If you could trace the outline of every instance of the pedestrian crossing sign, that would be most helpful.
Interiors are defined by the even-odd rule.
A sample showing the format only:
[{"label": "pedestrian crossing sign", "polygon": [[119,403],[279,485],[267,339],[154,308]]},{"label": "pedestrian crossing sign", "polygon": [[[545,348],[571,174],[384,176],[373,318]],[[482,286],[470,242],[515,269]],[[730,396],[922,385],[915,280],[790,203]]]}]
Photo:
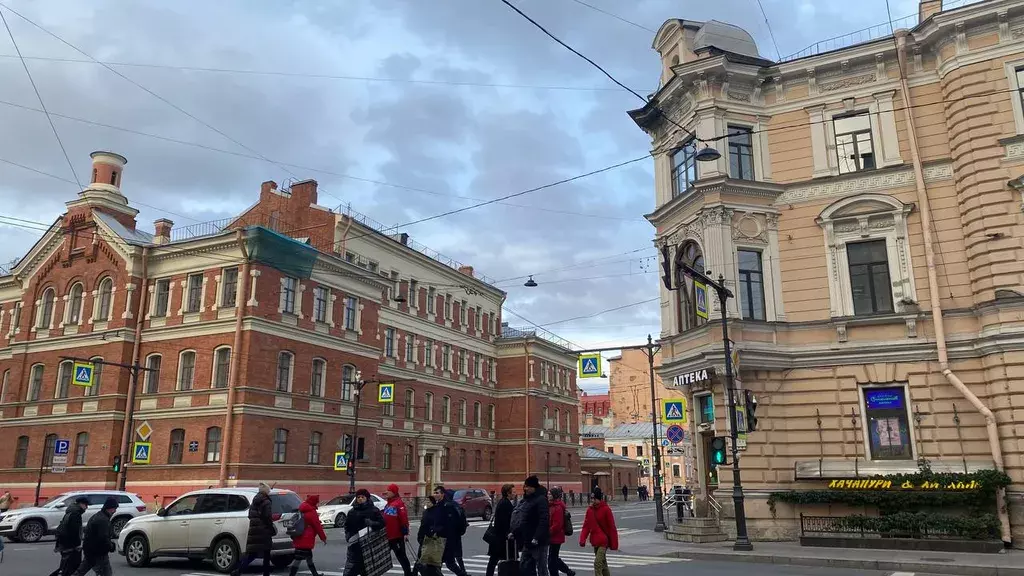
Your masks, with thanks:
[{"label": "pedestrian crossing sign", "polygon": [[133,453],[132,462],[135,464],[149,464],[151,457],[151,443],[147,442],[135,442],[133,449]]},{"label": "pedestrian crossing sign", "polygon": [[668,399],[662,400],[662,411],[663,421],[667,423],[680,424],[686,424],[687,420],[687,405],[685,397],[676,399]]},{"label": "pedestrian crossing sign", "polygon": [[382,383],[379,385],[378,396],[378,403],[393,403],[394,399],[394,383]]},{"label": "pedestrian crossing sign", "polygon": [[75,362],[73,365],[73,384],[84,387],[92,387],[93,383],[94,364],[90,362]]},{"label": "pedestrian crossing sign", "polygon": [[695,312],[698,317],[706,320],[709,318],[707,296],[707,289],[706,285],[700,282],[694,281],[695,301]]},{"label": "pedestrian crossing sign", "polygon": [[336,452],[334,460],[334,471],[347,471],[348,466],[348,462],[346,452]]},{"label": "pedestrian crossing sign", "polygon": [[578,374],[580,378],[601,378],[601,358],[600,354],[585,354],[579,356],[578,365],[579,369]]}]

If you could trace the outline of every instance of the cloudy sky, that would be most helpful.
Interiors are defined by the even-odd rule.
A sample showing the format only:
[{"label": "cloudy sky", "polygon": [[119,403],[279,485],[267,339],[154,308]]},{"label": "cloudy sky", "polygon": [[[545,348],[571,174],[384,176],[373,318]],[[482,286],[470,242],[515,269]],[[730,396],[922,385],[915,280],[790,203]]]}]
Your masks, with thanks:
[{"label": "cloudy sky", "polygon": [[[89,151],[113,150],[129,158],[122,191],[140,211],[139,224],[149,230],[155,218],[168,217],[181,226],[228,217],[255,201],[261,181],[314,178],[320,182],[320,203],[332,207],[347,205],[388,225],[399,224],[553,182],[645,155],[650,142],[625,114],[642,103],[539,32],[498,0],[364,0],[357,2],[222,0],[215,2],[0,0],[8,24],[80,180],[89,178]],[[516,313],[581,347],[636,343],[659,331],[657,303],[601,311],[656,298],[658,277],[650,225],[641,217],[653,208],[652,163],[649,159],[585,179],[403,229],[417,241],[470,265],[499,282],[509,293],[507,321],[527,325]],[[652,0],[512,0],[517,6],[643,95],[655,90],[660,66],[650,46],[656,29],[668,18],[727,20],[752,32],[764,57],[778,57],[756,0],[677,1]],[[0,264],[22,256],[40,234],[33,222],[52,222],[79,190],[6,30],[0,30],[0,218]],[[814,42],[885,22],[885,2],[870,0],[855,11],[840,0],[762,0],[781,55],[793,54]],[[894,18],[915,13],[917,1],[892,1]],[[525,274],[536,274],[537,289],[521,287]],[[150,93],[92,61],[100,59]]]}]

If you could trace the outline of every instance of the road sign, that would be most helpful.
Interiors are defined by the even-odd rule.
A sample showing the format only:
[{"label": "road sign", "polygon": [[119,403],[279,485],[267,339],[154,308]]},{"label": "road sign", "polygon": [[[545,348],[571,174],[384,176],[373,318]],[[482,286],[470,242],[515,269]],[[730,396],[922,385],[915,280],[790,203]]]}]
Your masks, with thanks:
[{"label": "road sign", "polygon": [[346,452],[336,452],[334,459],[334,471],[346,471],[348,468],[348,461],[347,457]]},{"label": "road sign", "polygon": [[153,431],[152,427],[149,425],[147,421],[143,421],[136,429],[136,433],[140,439],[140,440],[144,442],[148,441]]},{"label": "road sign", "polygon": [[642,462],[642,466],[645,468],[650,468],[651,463],[649,458],[643,458],[641,462]]},{"label": "road sign", "polygon": [[667,429],[665,434],[667,440],[674,444],[678,444],[684,440],[685,436],[685,432],[683,428],[677,425],[672,425]]},{"label": "road sign", "polygon": [[679,398],[675,399],[668,399],[662,400],[662,414],[664,422],[671,423],[686,424],[687,420],[687,403],[685,398]]},{"label": "road sign", "polygon": [[73,365],[73,384],[85,387],[92,387],[93,383],[94,368],[94,364],[90,362],[75,362]]},{"label": "road sign", "polygon": [[667,447],[670,445],[670,441],[667,439],[663,439],[661,443],[661,444],[663,447]]},{"label": "road sign", "polygon": [[69,454],[70,448],[70,440],[66,439],[59,439],[55,441],[54,448],[54,455],[65,455]]},{"label": "road sign", "polygon": [[51,464],[57,466],[66,465],[68,460],[68,455],[64,454],[55,454]]},{"label": "road sign", "polygon": [[378,391],[378,403],[393,403],[394,399],[394,383],[380,383]]},{"label": "road sign", "polygon": [[601,358],[600,354],[585,354],[580,356],[578,362],[578,374],[580,378],[601,378]]},{"label": "road sign", "polygon": [[55,465],[51,467],[51,472],[54,473],[58,474],[62,474],[66,472],[66,466],[60,465],[62,466]]},{"label": "road sign", "polygon": [[193,453],[198,452],[199,446],[199,442],[194,440],[189,442],[189,444],[188,449],[190,453]]},{"label": "road sign", "polygon": [[685,448],[682,446],[670,446],[667,450],[667,455],[672,456],[681,456],[685,455]]},{"label": "road sign", "polygon": [[706,320],[709,318],[708,312],[707,295],[707,289],[706,285],[700,282],[694,281],[695,295],[695,308],[697,316]]},{"label": "road sign", "polygon": [[147,442],[136,442],[134,445],[132,462],[135,464],[150,464],[151,448],[151,443]]}]

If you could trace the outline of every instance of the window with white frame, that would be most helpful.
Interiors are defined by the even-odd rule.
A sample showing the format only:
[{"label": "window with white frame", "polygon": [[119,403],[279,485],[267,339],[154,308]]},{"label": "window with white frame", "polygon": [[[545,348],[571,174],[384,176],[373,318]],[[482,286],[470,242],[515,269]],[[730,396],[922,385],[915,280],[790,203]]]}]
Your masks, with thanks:
[{"label": "window with white frame", "polygon": [[434,367],[434,341],[429,339],[424,341],[424,365],[428,367]]},{"label": "window with white frame", "polygon": [[459,375],[466,375],[468,371],[467,353],[465,349],[459,349]]},{"label": "window with white frame", "polygon": [[236,305],[238,286],[238,276],[239,270],[236,266],[229,268],[225,268],[222,272],[221,297],[221,307],[230,308]]},{"label": "window with white frame", "polygon": [[673,197],[679,196],[687,191],[696,181],[698,177],[698,167],[696,159],[697,147],[697,143],[695,138],[690,138],[679,147],[671,156],[672,166],[671,178],[672,184],[672,193]]},{"label": "window with white frame", "polygon": [[459,318],[460,326],[467,326],[468,322],[468,302],[465,300],[461,300],[459,311],[460,309]]},{"label": "window with white frame", "polygon": [[467,424],[467,401],[464,399],[460,399],[458,407],[458,421],[459,425],[464,426]]},{"label": "window with white frame", "polygon": [[109,277],[105,277],[100,281],[98,291],[98,305],[93,319],[103,321],[110,318],[113,294],[113,280]]},{"label": "window with white frame", "polygon": [[729,125],[727,129],[728,135],[729,173],[730,178],[746,180],[754,180],[754,163],[753,130],[748,127]]},{"label": "window with white frame", "polygon": [[206,432],[206,449],[205,462],[209,463],[220,462],[221,457],[222,435],[222,429],[219,427],[209,427]]},{"label": "window with white frame", "polygon": [[477,428],[481,427],[482,419],[482,407],[480,402],[474,402],[473,409],[473,426]]},{"label": "window with white frame", "polygon": [[405,419],[415,419],[415,391],[411,388],[407,388],[405,392]]},{"label": "window with white frame", "polygon": [[291,277],[286,277],[282,279],[281,290],[281,306],[282,312],[290,314],[295,314],[296,310],[296,296],[298,285],[298,279]]},{"label": "window with white frame", "polygon": [[195,313],[200,311],[202,306],[202,297],[203,293],[204,277],[202,273],[198,273],[189,275],[187,281],[187,289],[185,313]]},{"label": "window with white frame", "polygon": [[162,362],[162,357],[157,354],[152,354],[146,358],[145,394],[154,394],[159,392],[159,387],[160,373]]},{"label": "window with white frame", "polygon": [[450,424],[451,420],[451,398],[448,396],[444,396],[442,399],[442,421],[446,424]]},{"label": "window with white frame", "polygon": [[832,317],[853,316],[902,312],[904,307],[916,303],[916,291],[910,252],[908,245],[907,218],[913,208],[888,195],[866,193],[838,200],[822,211],[818,221],[825,235],[826,259],[829,269],[830,311]]},{"label": "window with white frame", "polygon": [[320,358],[316,358],[312,362],[311,375],[310,395],[318,398],[323,396],[325,387],[326,367],[326,361]]},{"label": "window with white frame", "polygon": [[355,366],[346,364],[342,369],[342,378],[341,399],[345,401],[351,400],[352,390],[355,384],[356,372]]},{"label": "window with white frame", "polygon": [[408,289],[408,304],[410,308],[418,308],[418,297],[419,291],[418,281],[414,279],[410,279],[408,282],[409,291]]},{"label": "window with white frame", "polygon": [[475,329],[478,333],[482,331],[482,306],[477,306],[474,311],[474,319]]},{"label": "window with white frame", "polygon": [[314,321],[322,323],[327,323],[328,310],[329,290],[325,287],[319,286],[314,289],[313,316]]},{"label": "window with white frame", "polygon": [[353,331],[357,329],[358,299],[354,297],[350,296],[345,298],[344,324],[345,330]]},{"label": "window with white frame", "polygon": [[322,432],[315,431],[311,433],[308,447],[307,460],[307,464],[312,465],[320,465],[320,451],[322,440]]},{"label": "window with white frame", "polygon": [[446,371],[450,371],[451,365],[451,349],[450,345],[446,344],[442,348],[442,370]]},{"label": "window with white frame", "polygon": [[294,355],[286,350],[279,353],[276,375],[276,391],[287,392],[291,391],[292,376],[294,359]]},{"label": "window with white frame", "polygon": [[427,294],[427,310],[428,314],[434,314],[436,307],[436,301],[437,297],[436,288],[432,287],[428,287]]},{"label": "window with white frame", "polygon": [[871,460],[914,460],[912,433],[907,388],[903,385],[861,387],[864,411],[865,438],[868,444]]},{"label": "window with white frame", "polygon": [[554,415],[553,420],[554,429],[556,432],[560,432],[561,424],[561,411],[557,407],[554,411]]},{"label": "window with white frame", "polygon": [[74,370],[72,361],[64,361],[59,364],[58,380],[54,397],[60,399],[66,398],[68,397]]},{"label": "window with white frame", "polygon": [[177,390],[182,391],[188,391],[193,389],[196,359],[196,353],[193,351],[182,351],[179,356],[179,361]]},{"label": "window with white frame", "polygon": [[385,356],[389,358],[396,358],[395,342],[396,332],[394,328],[387,328],[385,331]]},{"label": "window with white frame", "polygon": [[407,332],[405,339],[405,361],[408,363],[415,363],[416,359],[415,340],[415,335]]},{"label": "window with white frame", "polygon": [[434,399],[433,393],[427,391],[424,395],[424,419],[430,422],[433,418],[433,397]]},{"label": "window with white frame", "polygon": [[26,397],[26,401],[30,402],[39,400],[43,380],[44,370],[44,364],[34,364],[30,371],[29,383]]},{"label": "window with white frame", "polygon": [[90,358],[90,362],[93,362],[93,376],[92,385],[84,388],[83,392],[84,396],[95,396],[99,395],[103,377],[103,367],[102,358],[98,357]]},{"label": "window with white frame", "polygon": [[859,112],[852,114],[834,116],[832,120],[839,173],[843,174],[865,170],[874,169],[876,165],[870,117],[867,112]]},{"label": "window with white frame", "polygon": [[446,294],[444,298],[444,317],[447,321],[452,319],[452,297],[450,294]]},{"label": "window with white frame", "polygon": [[227,388],[229,376],[230,367],[231,349],[227,347],[222,347],[214,350],[214,369],[212,381],[212,387],[218,389]]},{"label": "window with white frame", "polygon": [[496,425],[496,408],[494,404],[489,404],[488,407],[487,426],[489,430],[494,430]]},{"label": "window with white frame", "polygon": [[163,317],[167,316],[170,300],[170,291],[171,281],[167,279],[156,280],[154,292],[154,304],[153,317]]},{"label": "window with white frame", "polygon": [[765,320],[764,274],[762,264],[762,255],[759,251],[748,249],[738,249],[737,253],[739,282],[739,302],[742,318],[748,320]]},{"label": "window with white frame", "polygon": [[76,283],[71,289],[68,304],[69,308],[68,313],[67,324],[76,325],[80,322],[83,303],[83,296],[84,288],[81,283]]},{"label": "window with white frame", "polygon": [[275,429],[273,445],[273,463],[278,464],[286,463],[287,455],[287,450],[288,430],[281,428]]},{"label": "window with white frame", "polygon": [[40,306],[40,310],[38,317],[37,327],[43,329],[48,329],[51,325],[55,306],[56,294],[54,288],[47,288],[43,293]]}]

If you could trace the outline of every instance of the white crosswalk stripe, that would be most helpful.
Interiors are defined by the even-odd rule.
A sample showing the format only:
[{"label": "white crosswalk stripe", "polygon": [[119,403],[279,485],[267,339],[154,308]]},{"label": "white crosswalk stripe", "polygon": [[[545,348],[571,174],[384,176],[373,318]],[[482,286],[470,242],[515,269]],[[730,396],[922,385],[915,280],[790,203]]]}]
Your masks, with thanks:
[{"label": "white crosswalk stripe", "polygon": [[[652,531],[649,529],[624,529],[620,528],[618,532],[620,537]],[[482,528],[486,529],[490,523],[485,521],[473,521],[469,523],[470,527],[477,528]],[[577,535],[582,528],[582,524],[574,523],[574,531]]]}]

